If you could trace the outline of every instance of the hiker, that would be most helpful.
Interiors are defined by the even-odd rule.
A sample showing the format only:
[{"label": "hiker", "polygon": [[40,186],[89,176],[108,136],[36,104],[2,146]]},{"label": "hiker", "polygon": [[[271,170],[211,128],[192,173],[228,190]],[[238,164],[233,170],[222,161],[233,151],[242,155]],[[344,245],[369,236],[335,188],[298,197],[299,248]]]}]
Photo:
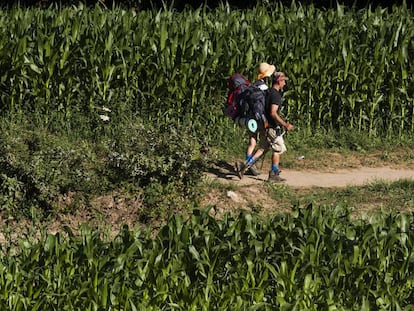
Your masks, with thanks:
[{"label": "hiker", "polygon": [[266,128],[265,133],[261,135],[259,148],[253,155],[251,164],[243,165],[239,168],[239,177],[241,178],[250,165],[254,164],[268,149],[272,148],[272,165],[269,174],[268,180],[277,182],[286,180],[280,177],[279,163],[280,161],[280,155],[286,151],[286,149],[282,134],[282,128],[284,128],[288,131],[293,130],[294,126],[284,120],[280,115],[283,105],[282,97],[280,92],[286,84],[286,80],[289,80],[287,76],[282,72],[274,72],[273,77],[272,86],[267,95],[267,106],[266,110],[269,124],[268,128]]},{"label": "hiker", "polygon": [[[248,169],[252,175],[257,176],[261,174],[254,162],[253,156],[258,139],[260,131],[256,131],[255,133],[248,131],[249,136],[248,141],[249,139],[248,145],[246,149],[246,159],[245,165],[251,165]],[[259,83],[259,88],[265,91],[268,89],[267,80],[275,71],[275,66],[264,62],[259,65],[259,71],[256,83]]]}]

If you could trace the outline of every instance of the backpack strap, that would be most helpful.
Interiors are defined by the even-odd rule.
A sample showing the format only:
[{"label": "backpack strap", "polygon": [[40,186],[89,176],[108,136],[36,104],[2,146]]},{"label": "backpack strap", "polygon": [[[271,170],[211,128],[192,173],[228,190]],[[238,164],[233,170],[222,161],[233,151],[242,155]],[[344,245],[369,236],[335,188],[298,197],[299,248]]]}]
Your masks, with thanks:
[{"label": "backpack strap", "polygon": [[269,89],[269,88],[265,82],[263,82],[265,81],[261,79],[256,81],[252,84],[259,88],[263,91],[265,91]]}]

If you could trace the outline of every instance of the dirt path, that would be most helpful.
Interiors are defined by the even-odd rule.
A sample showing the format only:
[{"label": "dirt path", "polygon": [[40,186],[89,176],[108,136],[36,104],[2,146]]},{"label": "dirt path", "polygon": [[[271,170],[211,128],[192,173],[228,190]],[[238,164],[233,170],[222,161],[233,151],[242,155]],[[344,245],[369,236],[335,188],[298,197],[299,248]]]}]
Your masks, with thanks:
[{"label": "dirt path", "polygon": [[[250,210],[252,206],[259,207],[263,214],[284,210],[287,205],[291,206],[290,202],[283,202],[279,199],[275,200],[271,197],[266,189],[267,172],[263,168],[263,173],[257,177],[246,175],[240,180],[236,174],[233,165],[224,160],[212,167],[206,175],[207,179],[214,180],[224,183],[231,183],[240,187],[229,187],[225,193],[217,187],[211,187],[201,200],[201,206],[214,206],[217,217],[227,212],[236,212],[242,209]],[[387,166],[375,167],[358,166],[358,168],[344,169],[346,163],[359,163],[354,158],[349,161],[333,161],[333,156],[328,157],[332,163],[342,163],[342,167],[321,166],[326,170],[319,171],[298,167],[292,168],[283,168],[282,176],[287,179],[284,184],[305,192],[314,187],[330,188],[343,187],[350,185],[362,185],[377,181],[395,181],[403,179],[414,180],[414,167],[411,162],[408,168],[401,165],[394,167]],[[114,196],[108,195],[97,199],[92,205],[93,209],[97,214],[91,213],[90,207],[78,209],[75,214],[64,213],[46,223],[49,232],[56,233],[64,226],[70,226],[74,232],[78,231],[79,225],[84,223],[103,227],[110,226],[114,236],[126,222],[131,228],[138,222],[140,206],[140,200],[119,199],[115,200]],[[33,223],[25,220],[2,219],[0,213],[0,224],[10,226],[13,240],[20,236],[24,236],[33,230]],[[0,232],[0,244],[5,243],[6,239],[4,232]],[[100,218],[105,214],[105,222]],[[365,204],[364,209],[368,208]]]},{"label": "dirt path", "polygon": [[[284,169],[281,176],[287,180],[283,184],[294,187],[342,187],[354,185],[362,185],[377,181],[386,181],[390,182],[402,179],[414,179],[414,169],[395,169],[388,167],[361,167],[357,169],[338,169],[331,172],[322,172],[310,170],[302,170]],[[208,177],[214,180],[218,180],[224,182],[236,182],[240,185],[252,185],[261,183],[267,179],[267,172],[257,176],[253,176],[245,175],[242,180],[238,178],[233,170],[227,170],[221,169],[207,174]]]}]

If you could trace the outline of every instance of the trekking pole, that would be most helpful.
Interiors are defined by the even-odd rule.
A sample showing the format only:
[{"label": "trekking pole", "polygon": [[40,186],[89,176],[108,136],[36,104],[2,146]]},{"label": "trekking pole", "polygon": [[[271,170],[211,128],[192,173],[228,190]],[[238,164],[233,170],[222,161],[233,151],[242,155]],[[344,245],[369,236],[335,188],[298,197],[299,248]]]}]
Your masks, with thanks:
[{"label": "trekking pole", "polygon": [[261,163],[260,170],[262,170],[264,163],[265,156],[270,148],[269,146],[268,148],[266,148],[261,156]]}]

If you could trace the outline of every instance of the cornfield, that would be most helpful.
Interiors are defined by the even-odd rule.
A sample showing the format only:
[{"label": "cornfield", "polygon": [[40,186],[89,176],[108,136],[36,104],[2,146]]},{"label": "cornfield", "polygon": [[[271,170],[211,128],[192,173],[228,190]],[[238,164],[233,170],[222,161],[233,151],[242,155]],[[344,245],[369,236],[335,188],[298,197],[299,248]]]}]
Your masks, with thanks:
[{"label": "cornfield", "polygon": [[[107,10],[100,7],[89,8],[81,5],[40,9],[15,8],[0,11],[0,119],[14,124],[29,122],[50,132],[66,130],[75,135],[96,135],[103,122],[110,121],[104,132],[109,135],[117,129],[116,124],[128,125],[130,120],[144,120],[146,127],[131,125],[134,135],[128,132],[111,147],[112,163],[129,180],[144,180],[146,185],[155,184],[153,177],[159,175],[169,183],[169,171],[181,171],[171,179],[179,181],[198,155],[180,149],[180,129],[184,128],[197,139],[211,141],[222,139],[232,125],[223,116],[222,108],[227,94],[227,76],[239,71],[254,79],[256,66],[263,61],[271,63],[291,77],[284,96],[287,103],[286,118],[309,134],[319,128],[329,131],[355,130],[373,137],[413,135],[414,131],[414,66],[410,57],[414,52],[414,14],[404,6],[357,10],[338,6],[336,10],[319,10],[312,6],[263,4],[251,10],[233,10],[225,5],[211,11],[207,7],[179,12],[167,9],[136,12],[117,8]],[[37,241],[30,235],[17,241],[10,238],[0,246],[0,310],[344,310],[398,310],[414,308],[413,267],[414,222],[412,213],[377,213],[366,219],[355,219],[345,207],[308,207],[264,219],[247,212],[217,220],[207,211],[196,211],[190,216],[175,215],[156,234],[147,230],[131,231],[126,226],[114,240],[86,227],[77,235],[67,228],[56,234],[42,234]],[[52,195],[44,183],[48,180],[62,184],[61,161],[66,172],[78,164],[63,189],[83,187],[83,182],[100,180],[97,172],[76,177],[95,162],[95,157],[72,148],[58,148],[50,154],[26,147],[26,141],[11,140],[1,148],[12,152],[16,142],[26,153],[20,158],[6,156],[2,161],[2,184],[15,197],[23,186],[20,171],[27,171],[37,178],[29,180],[46,195]],[[157,145],[155,131],[146,132],[147,140],[140,140],[149,124],[158,130],[166,129],[162,146]],[[139,153],[167,150],[148,166],[140,162],[153,156]],[[45,158],[61,170],[41,170]],[[11,212],[20,206],[10,199]],[[188,149],[195,142],[186,136]],[[13,176],[6,170],[17,165]],[[148,150],[143,145],[146,141],[151,145]]]},{"label": "cornfield", "polygon": [[26,240],[17,245],[2,249],[0,264],[0,306],[2,310],[234,310],[405,310],[414,307],[413,242],[413,213],[383,214],[379,212],[364,220],[351,220],[351,213],[342,207],[309,207],[294,208],[292,212],[265,219],[245,211],[236,217],[228,215],[221,220],[216,220],[206,211],[196,211],[188,217],[176,215],[152,239],[150,231],[130,231],[126,226],[115,239],[105,239],[98,233],[84,228],[80,235],[74,235],[69,229],[55,235],[43,235],[39,241]]},{"label": "cornfield", "polygon": [[83,129],[90,130],[96,126],[96,115],[103,106],[110,109],[120,123],[129,115],[137,115],[153,123],[190,127],[205,137],[213,139],[221,138],[229,123],[222,118],[222,107],[226,94],[226,77],[235,72],[242,72],[254,80],[256,64],[265,61],[276,64],[278,70],[284,70],[291,79],[285,93],[288,106],[287,117],[310,134],[314,129],[339,130],[353,129],[376,136],[412,134],[414,129],[414,100],[413,65],[410,57],[414,52],[414,38],[413,12],[404,6],[395,6],[390,10],[381,8],[357,10],[338,6],[336,10],[322,10],[309,6],[303,7],[294,3],[289,7],[274,4],[258,6],[252,10],[232,10],[225,5],[213,10],[202,8],[180,12],[167,9],[137,12],[119,9],[88,8],[82,5],[69,7],[53,7],[44,10],[16,8],[0,12],[1,114],[17,122],[30,115],[31,121],[53,128]]}]

